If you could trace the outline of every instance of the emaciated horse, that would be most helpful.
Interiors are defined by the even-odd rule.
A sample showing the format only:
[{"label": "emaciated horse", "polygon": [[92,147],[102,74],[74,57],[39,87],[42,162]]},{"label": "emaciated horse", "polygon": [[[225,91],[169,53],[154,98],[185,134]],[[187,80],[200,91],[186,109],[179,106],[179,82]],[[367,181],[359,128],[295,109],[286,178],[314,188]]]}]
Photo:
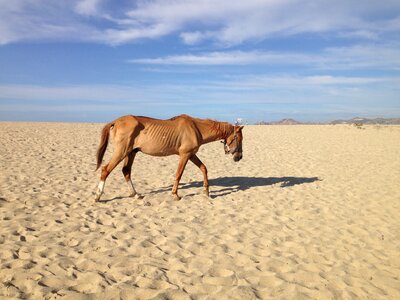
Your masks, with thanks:
[{"label": "emaciated horse", "polygon": [[204,119],[193,118],[187,115],[182,115],[166,120],[161,120],[140,116],[129,116],[121,117],[105,125],[102,131],[100,144],[97,151],[97,169],[101,166],[110,136],[114,145],[114,151],[108,164],[102,167],[100,181],[96,194],[95,201],[99,201],[104,189],[106,178],[119,163],[124,160],[122,171],[131,193],[131,197],[138,196],[131,180],[131,169],[137,151],[154,156],[167,156],[175,154],[180,157],[172,192],[173,197],[176,201],[180,199],[177,192],[179,183],[186,165],[189,160],[199,167],[204,177],[204,192],[209,197],[209,187],[206,167],[196,155],[201,145],[218,140],[223,140],[226,154],[233,154],[233,161],[239,161],[242,157],[242,132],[243,126],[234,126],[228,123]]}]

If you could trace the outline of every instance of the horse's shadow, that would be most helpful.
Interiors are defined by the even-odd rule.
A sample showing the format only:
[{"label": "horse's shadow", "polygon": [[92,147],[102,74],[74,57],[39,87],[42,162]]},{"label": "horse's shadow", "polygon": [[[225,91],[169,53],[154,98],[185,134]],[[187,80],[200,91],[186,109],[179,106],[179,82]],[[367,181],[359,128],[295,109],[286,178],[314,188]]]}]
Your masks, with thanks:
[{"label": "horse's shadow", "polygon": [[[256,187],[269,186],[269,185],[280,184],[280,187],[284,188],[307,183],[311,183],[317,181],[322,181],[317,177],[250,177],[241,176],[237,177],[222,177],[209,180],[209,186],[212,187],[212,194],[217,197],[229,194],[234,192],[241,191]],[[202,187],[204,181],[193,181],[195,182],[183,183],[180,184],[179,189],[187,189],[195,187]],[[170,191],[172,187],[172,185],[165,187],[150,193],[159,193],[163,192]]]}]

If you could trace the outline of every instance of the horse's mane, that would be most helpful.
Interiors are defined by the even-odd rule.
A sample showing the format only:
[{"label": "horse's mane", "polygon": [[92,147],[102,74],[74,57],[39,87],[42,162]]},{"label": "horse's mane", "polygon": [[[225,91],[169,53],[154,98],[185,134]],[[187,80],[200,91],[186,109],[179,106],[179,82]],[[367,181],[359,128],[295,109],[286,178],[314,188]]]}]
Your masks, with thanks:
[{"label": "horse's mane", "polygon": [[210,130],[216,133],[221,139],[227,137],[233,132],[234,128],[230,123],[226,122],[221,122],[211,119],[204,119],[194,118],[190,116],[185,114],[181,114],[181,115],[176,116],[169,119],[170,120],[174,120],[180,118],[187,118],[204,125],[209,126]]},{"label": "horse's mane", "polygon": [[210,129],[218,134],[221,138],[225,138],[229,136],[232,132],[233,130],[233,126],[230,124],[226,122],[221,122],[209,119],[206,120],[212,123]]}]

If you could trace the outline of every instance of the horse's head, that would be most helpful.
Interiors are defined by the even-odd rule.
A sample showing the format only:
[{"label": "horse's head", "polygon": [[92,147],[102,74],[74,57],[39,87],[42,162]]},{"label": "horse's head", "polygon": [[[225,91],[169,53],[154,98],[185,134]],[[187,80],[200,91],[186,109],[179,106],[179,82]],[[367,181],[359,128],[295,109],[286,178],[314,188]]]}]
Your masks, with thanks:
[{"label": "horse's head", "polygon": [[233,132],[224,140],[224,144],[225,154],[229,154],[229,153],[233,155],[233,160],[236,162],[242,159],[242,143],[243,137],[242,132],[243,126],[236,126],[235,124]]}]

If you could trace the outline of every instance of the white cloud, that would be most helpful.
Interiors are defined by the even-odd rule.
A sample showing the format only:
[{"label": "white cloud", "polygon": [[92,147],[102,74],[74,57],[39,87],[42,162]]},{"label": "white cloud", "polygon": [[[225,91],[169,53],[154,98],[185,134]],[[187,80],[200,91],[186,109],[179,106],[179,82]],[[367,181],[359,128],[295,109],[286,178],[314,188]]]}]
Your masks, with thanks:
[{"label": "white cloud", "polygon": [[161,64],[184,65],[241,65],[265,63],[283,63],[288,62],[288,59],[295,63],[301,63],[310,62],[310,57],[304,54],[288,53],[265,52],[257,51],[251,51],[247,52],[243,51],[230,51],[226,52],[211,52],[194,55],[194,54],[171,56],[155,58],[134,59],[127,61],[132,63],[151,64]]},{"label": "white cloud", "polygon": [[[338,31],[346,32],[347,31],[358,32],[360,37],[369,38],[384,30],[395,30],[397,26],[389,25],[389,23],[397,24],[396,19],[390,19],[383,21],[373,21],[372,15],[384,12],[392,12],[400,9],[400,5],[394,1],[387,2],[384,6],[378,1],[370,1],[366,3],[354,3],[347,1],[337,1],[333,2],[328,0],[315,2],[296,0],[273,0],[269,1],[257,0],[238,1],[186,0],[175,1],[160,0],[142,3],[128,13],[129,17],[149,26],[156,24],[168,24],[171,31],[181,31],[182,41],[191,45],[209,39],[224,45],[230,45],[239,44],[245,41],[264,39],[273,36],[280,36],[307,33]],[[191,31],[184,30],[189,26],[196,29]],[[387,23],[384,29],[381,25]]]},{"label": "white cloud", "polygon": [[74,40],[90,40],[99,35],[99,30],[92,25],[79,20],[79,18],[74,9],[74,3],[77,1],[70,1],[62,0],[58,1],[40,0],[14,0],[12,1],[0,0],[0,45],[14,42],[38,40],[50,40],[48,39],[69,41]]},{"label": "white cloud", "polygon": [[350,39],[357,38],[363,38],[369,40],[378,40],[379,35],[375,32],[370,30],[357,30],[351,31],[352,30],[344,32],[339,32],[338,35],[338,37],[346,38]]},{"label": "white cloud", "polygon": [[302,76],[284,75],[243,75],[211,80],[207,79],[193,80],[186,83],[167,83],[155,85],[151,83],[144,84],[144,83],[133,86],[121,85],[78,85],[56,86],[15,84],[13,85],[0,85],[0,99],[11,100],[41,101],[46,100],[60,102],[65,100],[78,102],[83,100],[96,103],[120,101],[125,102],[142,102],[151,99],[155,101],[162,101],[177,100],[181,98],[187,101],[187,95],[192,95],[198,93],[203,94],[215,95],[215,92],[231,92],[234,94],[239,90],[245,90],[257,92],[269,91],[276,89],[286,90],[287,88],[299,90],[300,89],[318,89],[322,87],[333,87],[346,89],[351,88],[365,89],[378,84],[381,88],[387,86],[400,86],[400,77],[354,77],[323,75]]},{"label": "white cloud", "polygon": [[356,45],[345,47],[335,47],[329,48],[324,50],[325,64],[331,68],[344,69],[371,68],[395,70],[400,70],[400,46],[397,42],[392,44],[386,44]]},{"label": "white cloud", "polygon": [[358,77],[322,75],[303,76],[283,75],[272,76],[270,75],[245,75],[247,76],[233,77],[229,80],[223,81],[218,84],[220,87],[225,86],[232,89],[246,89],[250,91],[258,90],[281,89],[283,90],[289,88],[298,90],[328,88],[335,86],[340,89],[347,89],[352,88],[363,89],[368,88],[374,85],[388,86],[392,86],[400,84],[400,77]]},{"label": "white cloud", "polygon": [[400,47],[396,44],[383,44],[379,45],[371,44],[366,45],[357,45],[345,47],[336,47],[328,48],[316,53],[252,51],[230,51],[208,52],[200,54],[192,54],[169,56],[164,57],[133,59],[127,61],[131,63],[159,65],[260,65],[301,65],[311,69],[353,69],[368,68],[390,70],[400,70]]},{"label": "white cloud", "polygon": [[99,6],[102,1],[103,0],[81,0],[76,3],[75,8],[76,12],[80,13],[78,14],[89,15],[94,15],[98,14],[99,10]]},{"label": "white cloud", "polygon": [[[145,38],[156,38],[171,34],[178,34],[184,43],[192,45],[209,40],[218,45],[227,46],[234,45],[253,40],[257,41],[275,36],[279,37],[304,33],[326,33],[341,36],[375,39],[385,33],[398,31],[400,27],[400,2],[392,0],[378,1],[356,1],[340,0],[336,1],[326,0],[317,1],[295,0],[250,0],[242,1],[220,0],[161,0],[128,2],[123,5],[109,0],[12,0],[0,0],[0,43],[4,44],[24,40],[46,39],[81,40],[118,44],[130,42]],[[95,22],[105,20],[108,22]]]},{"label": "white cloud", "polygon": [[79,101],[83,100],[88,101],[108,101],[109,99],[118,100],[133,100],[138,99],[143,96],[143,92],[137,88],[128,86],[114,85],[80,85],[58,86],[25,85],[19,85],[0,85],[0,99],[10,100],[14,99],[34,101],[38,100],[40,101],[47,100],[58,101],[66,100]]},{"label": "white cloud", "polygon": [[170,28],[168,28],[168,25],[161,24],[157,24],[150,27],[126,29],[122,30],[118,29],[108,29],[102,34],[98,36],[98,39],[114,45],[123,43],[129,40],[134,40],[146,38],[152,39],[160,37],[165,35],[170,32]]},{"label": "white cloud", "polygon": [[194,45],[199,43],[205,39],[209,36],[210,36],[209,34],[198,31],[193,31],[195,32],[184,32],[180,34],[180,36],[184,43],[188,45]]}]

